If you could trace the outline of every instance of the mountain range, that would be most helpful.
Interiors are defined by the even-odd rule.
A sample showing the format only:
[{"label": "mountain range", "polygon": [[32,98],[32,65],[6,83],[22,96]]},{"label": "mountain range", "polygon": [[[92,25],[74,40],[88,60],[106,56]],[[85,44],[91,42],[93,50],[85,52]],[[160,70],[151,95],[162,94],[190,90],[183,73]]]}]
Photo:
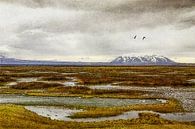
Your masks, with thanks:
[{"label": "mountain range", "polygon": [[137,66],[148,65],[176,65],[177,63],[168,58],[167,57],[154,55],[150,56],[146,55],[147,56],[120,56],[114,59],[113,61],[109,62],[78,62],[58,61],[52,61],[34,60],[24,60],[12,58],[10,58],[0,55],[0,65],[59,65],[82,66],[88,65],[97,66],[107,66],[112,65],[110,66],[121,65]]},{"label": "mountain range", "polygon": [[116,64],[131,65],[172,65],[177,63],[168,58],[163,56],[151,55],[153,56],[144,55],[146,56],[120,56],[115,59],[110,63],[112,64]]}]

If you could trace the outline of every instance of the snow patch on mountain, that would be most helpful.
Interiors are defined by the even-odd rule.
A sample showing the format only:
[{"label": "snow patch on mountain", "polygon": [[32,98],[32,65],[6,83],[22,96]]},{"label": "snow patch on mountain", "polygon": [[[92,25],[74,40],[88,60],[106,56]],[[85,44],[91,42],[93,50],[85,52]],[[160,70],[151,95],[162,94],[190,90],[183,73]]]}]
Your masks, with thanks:
[{"label": "snow patch on mountain", "polygon": [[175,64],[175,62],[168,58],[163,56],[151,55],[152,56],[146,55],[144,56],[120,56],[115,59],[110,63],[113,64],[119,64],[134,65],[166,65]]}]

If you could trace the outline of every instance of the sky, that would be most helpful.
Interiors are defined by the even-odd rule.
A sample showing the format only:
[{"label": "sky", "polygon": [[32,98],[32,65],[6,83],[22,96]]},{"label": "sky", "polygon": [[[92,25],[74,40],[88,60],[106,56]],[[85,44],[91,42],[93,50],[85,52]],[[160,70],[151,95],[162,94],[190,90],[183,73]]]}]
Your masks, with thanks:
[{"label": "sky", "polygon": [[[0,55],[5,55],[11,57],[23,59],[76,61],[110,61],[120,55],[128,55],[132,56],[137,55],[160,55],[168,57],[178,62],[190,62],[195,63],[195,0],[0,0]],[[142,37],[146,37],[146,39],[142,41]],[[132,38],[137,35],[136,39]]]}]

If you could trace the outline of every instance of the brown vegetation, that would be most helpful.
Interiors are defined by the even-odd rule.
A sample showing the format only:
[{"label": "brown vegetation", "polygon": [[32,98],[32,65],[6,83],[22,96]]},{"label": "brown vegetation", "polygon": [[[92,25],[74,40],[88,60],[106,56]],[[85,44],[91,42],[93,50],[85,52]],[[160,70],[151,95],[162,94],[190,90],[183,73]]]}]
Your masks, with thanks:
[{"label": "brown vegetation", "polygon": [[50,83],[36,82],[21,82],[23,83],[19,83],[16,85],[11,86],[11,88],[16,89],[21,89],[19,90],[26,89],[43,89],[53,87],[55,87],[64,86],[58,83]]}]

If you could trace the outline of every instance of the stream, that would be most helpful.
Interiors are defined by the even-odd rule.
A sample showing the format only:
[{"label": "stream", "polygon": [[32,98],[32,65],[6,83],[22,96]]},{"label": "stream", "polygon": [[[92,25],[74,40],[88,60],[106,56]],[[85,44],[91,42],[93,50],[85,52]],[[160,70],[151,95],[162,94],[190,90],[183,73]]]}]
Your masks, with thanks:
[{"label": "stream", "polygon": [[120,115],[107,117],[89,118],[82,118],[72,119],[68,116],[74,115],[73,114],[78,112],[82,112],[83,110],[68,109],[64,108],[57,107],[39,106],[26,106],[25,108],[41,116],[50,118],[54,120],[72,121],[81,122],[96,122],[112,120],[121,120],[134,119],[139,118],[139,113],[150,113],[157,114],[162,118],[169,120],[171,120],[183,122],[190,122],[195,121],[195,113],[161,113],[150,111],[129,111],[124,113]]},{"label": "stream", "polygon": [[163,103],[162,100],[156,99],[122,99],[104,98],[95,98],[97,97],[91,98],[72,97],[50,97],[32,96],[26,96],[14,94],[0,94],[0,103],[3,104],[13,104],[32,105],[62,105],[60,106],[66,105],[83,106],[87,106],[104,107],[123,106],[138,104],[156,104]]}]

